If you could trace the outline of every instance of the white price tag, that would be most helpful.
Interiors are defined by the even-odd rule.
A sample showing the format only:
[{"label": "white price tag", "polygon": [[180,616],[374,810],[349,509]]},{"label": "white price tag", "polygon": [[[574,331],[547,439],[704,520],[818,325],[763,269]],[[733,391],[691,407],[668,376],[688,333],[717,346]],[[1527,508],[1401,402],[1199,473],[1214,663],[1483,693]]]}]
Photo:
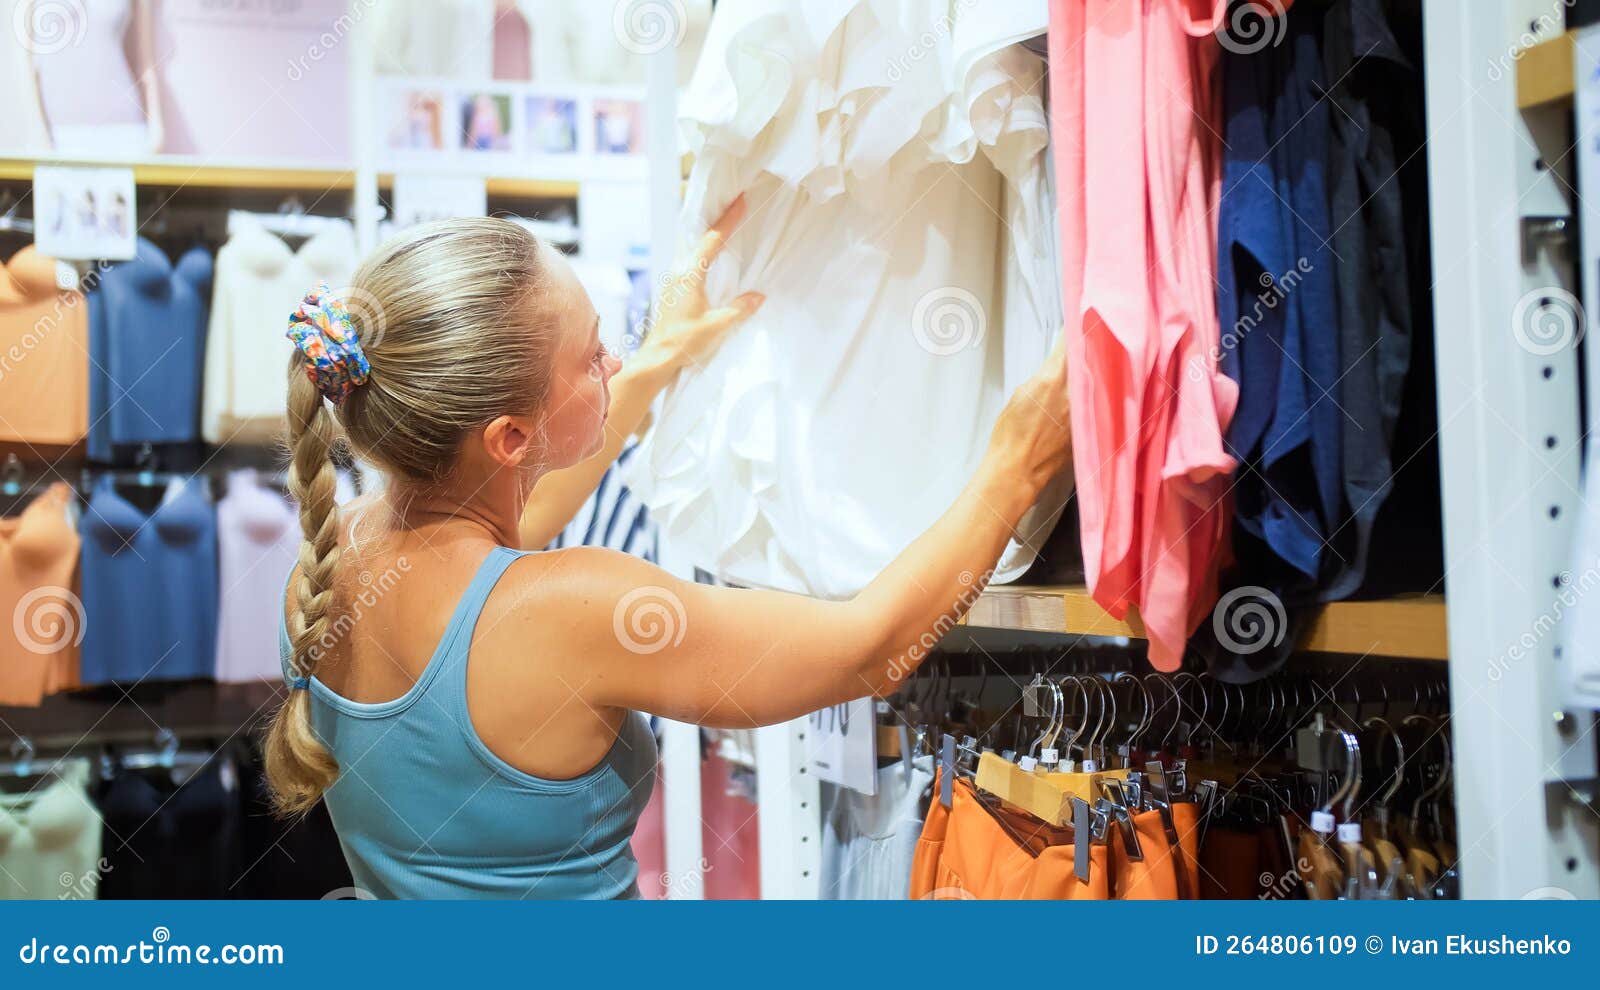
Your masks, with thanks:
[{"label": "white price tag", "polygon": [[42,255],[65,260],[129,260],[135,256],[137,228],[134,171],[129,168],[62,166],[39,165],[34,170],[35,247]]},{"label": "white price tag", "polygon": [[428,221],[466,217],[480,217],[487,214],[486,179],[476,176],[452,175],[434,175],[400,172],[395,175],[393,191],[394,221],[397,230]]},{"label": "white price tag", "polygon": [[1337,831],[1338,841],[1345,844],[1359,844],[1362,840],[1362,828],[1359,822],[1346,822],[1338,825]]},{"label": "white price tag", "polygon": [[807,764],[817,778],[873,796],[876,786],[876,727],[873,698],[861,698],[812,713],[808,718],[805,741]]},{"label": "white price tag", "polygon": [[1090,759],[1085,759],[1082,763],[1081,768],[1081,772],[1090,774],[1098,772],[1098,766],[1097,761]]},{"label": "white price tag", "polygon": [[1312,812],[1310,819],[1310,825],[1313,830],[1322,834],[1333,834],[1335,830],[1335,820],[1333,815],[1329,812],[1317,810]]},{"label": "white price tag", "polygon": [[1059,751],[1054,748],[1046,748],[1042,750],[1039,762],[1048,765],[1054,765],[1059,763]]},{"label": "white price tag", "polygon": [[1038,766],[1038,761],[1031,756],[1026,755],[1021,757],[1018,763],[1019,768],[1025,772],[1031,772]]}]

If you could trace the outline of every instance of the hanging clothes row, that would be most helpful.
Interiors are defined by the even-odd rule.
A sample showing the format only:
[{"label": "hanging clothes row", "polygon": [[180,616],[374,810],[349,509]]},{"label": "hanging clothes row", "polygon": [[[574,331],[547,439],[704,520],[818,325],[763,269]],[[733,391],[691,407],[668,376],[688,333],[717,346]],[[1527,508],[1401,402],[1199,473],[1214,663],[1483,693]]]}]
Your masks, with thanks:
[{"label": "hanging clothes row", "polygon": [[[1281,694],[1283,720],[1241,717],[1228,711],[1229,691],[1189,674],[1170,680],[1126,674],[1035,680],[1028,690],[1053,699],[1044,726],[1020,755],[979,750],[975,737],[944,734],[932,799],[911,866],[909,896],[929,898],[1162,899],[1441,899],[1460,896],[1448,788],[1452,772],[1446,719],[1435,707],[1437,680],[1400,715],[1359,716],[1312,681],[1309,703]],[[1075,691],[1083,698],[1082,720],[1062,751],[1054,749],[1066,726],[1066,697]],[[1118,698],[1146,703],[1138,721],[1118,726]],[[1171,695],[1165,706],[1156,694],[1163,685]],[[1381,785],[1362,798],[1364,781]]]},{"label": "hanging clothes row", "polygon": [[[1291,609],[1362,594],[1436,590],[1442,578],[1433,370],[1425,140],[1418,3],[1375,0],[1296,4],[1270,25],[1279,44],[1227,47],[1222,60],[1224,153],[1218,218],[1218,307],[1224,329],[1220,351],[1223,372],[1240,385],[1240,404],[1227,436],[1228,451],[1241,463],[1234,479],[1237,568],[1231,583],[1265,588]],[[1238,655],[1208,646],[1217,674],[1237,680],[1259,675],[1283,662],[1287,648]]]},{"label": "hanging clothes row", "polygon": [[[282,477],[271,484],[253,469],[241,469],[213,478],[156,472],[105,472],[86,478],[80,493],[62,481],[47,482],[15,516],[0,517],[0,610],[14,618],[13,635],[0,637],[0,705],[35,706],[52,693],[100,684],[211,678],[224,682],[271,680],[281,675],[274,639],[283,583],[299,552],[301,538],[297,514],[285,496]],[[344,502],[358,494],[357,473],[341,470],[338,497]],[[0,493],[24,497],[15,477],[0,480]]]},{"label": "hanging clothes row", "polygon": [[[877,792],[871,796],[823,785],[822,896],[838,898],[1243,899],[1432,899],[1458,896],[1445,681],[1429,668],[1413,666],[1380,679],[1343,678],[1338,670],[1277,676],[1246,688],[1188,672],[1175,675],[1089,672],[1033,676],[1019,695],[1010,676],[953,677],[953,657],[939,652],[897,697],[881,719]],[[1022,667],[1060,666],[1058,655],[1021,653]],[[1092,669],[1116,651],[1074,656],[1073,667]]]},{"label": "hanging clothes row", "polygon": [[14,739],[9,760],[0,760],[0,899],[162,899],[319,898],[351,888],[350,876],[326,810],[319,808],[303,819],[285,821],[270,814],[259,748],[244,734],[229,731],[230,742],[183,738],[163,727],[148,744],[101,744],[92,730],[73,744],[67,755],[48,756],[35,752],[28,738]]}]

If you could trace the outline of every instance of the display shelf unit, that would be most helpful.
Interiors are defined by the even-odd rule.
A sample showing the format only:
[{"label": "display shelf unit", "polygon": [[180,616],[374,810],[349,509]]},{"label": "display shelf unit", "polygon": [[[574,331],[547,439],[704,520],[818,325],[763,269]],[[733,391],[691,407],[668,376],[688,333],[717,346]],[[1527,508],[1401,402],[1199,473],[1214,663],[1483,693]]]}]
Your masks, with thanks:
[{"label": "display shelf unit", "polygon": [[[1443,595],[1419,595],[1405,598],[1333,603],[1320,607],[1297,646],[1300,651],[1445,661],[1448,656],[1446,607]],[[1145,630],[1136,608],[1121,620],[1110,615],[1080,586],[992,586],[977,600],[963,621],[967,625],[1029,632],[1145,639]]]},{"label": "display shelf unit", "polygon": [[[1583,397],[1576,346],[1548,352],[1519,344],[1514,328],[1520,300],[1581,290],[1559,236],[1573,227],[1600,229],[1600,210],[1575,225],[1574,160],[1596,146],[1599,108],[1572,130],[1574,95],[1586,65],[1600,79],[1600,36],[1565,32],[1563,5],[1546,0],[1485,0],[1467,16],[1459,0],[1424,0],[1422,20],[1427,121],[1438,414],[1448,606],[1441,595],[1324,605],[1298,644],[1301,651],[1448,663],[1463,892],[1469,898],[1600,897],[1600,815],[1569,796],[1596,777],[1595,714],[1565,705],[1558,671],[1565,630],[1553,601],[1571,579],[1579,503]],[[763,897],[817,896],[818,782],[804,771],[804,721],[757,730]],[[1010,629],[1006,636],[1066,634],[1140,638],[1138,616],[1112,619],[1081,588],[1024,586],[990,588],[970,611],[967,627]],[[692,799],[673,803],[674,789],[698,789],[698,760],[686,725],[676,759],[666,762],[668,861],[692,862],[700,830]],[[675,97],[669,46],[650,82],[650,126],[670,128]],[[678,149],[651,149],[656,196],[678,185],[684,164]],[[659,202],[653,216],[657,245],[670,244],[675,215]],[[1587,237],[1584,270],[1600,267],[1600,237]],[[1590,344],[1588,382],[1600,382],[1600,349]],[[1591,316],[1600,305],[1600,291],[1582,300]],[[1589,166],[1600,183],[1600,149]],[[1600,421],[1593,401],[1588,423]]]}]

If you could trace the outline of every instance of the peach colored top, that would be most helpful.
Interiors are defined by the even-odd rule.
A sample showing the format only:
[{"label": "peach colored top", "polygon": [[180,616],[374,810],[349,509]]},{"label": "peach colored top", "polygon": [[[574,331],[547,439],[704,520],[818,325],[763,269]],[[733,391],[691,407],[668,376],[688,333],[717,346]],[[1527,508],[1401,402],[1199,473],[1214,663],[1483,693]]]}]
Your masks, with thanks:
[{"label": "peach colored top", "polygon": [[51,485],[18,516],[0,519],[0,621],[0,705],[38,706],[44,696],[79,685],[79,644],[86,619],[74,587],[81,540],[67,512],[73,490],[61,482]]},{"label": "peach colored top", "polygon": [[1087,581],[1096,601],[1118,618],[1136,605],[1147,629],[1151,662],[1162,670],[1178,667],[1187,637],[1215,603],[1218,568],[1227,552],[1228,478],[1235,465],[1221,442],[1237,401],[1237,386],[1218,371],[1218,330],[1214,294],[1219,119],[1216,30],[1225,4],[1220,0],[1051,0],[1049,42],[1052,129],[1073,409],[1074,456]]},{"label": "peach colored top", "polygon": [[9,263],[0,266],[0,441],[69,445],[82,440],[88,428],[88,374],[89,363],[87,303],[77,290],[61,291],[56,282],[57,263],[28,246],[13,256]]}]

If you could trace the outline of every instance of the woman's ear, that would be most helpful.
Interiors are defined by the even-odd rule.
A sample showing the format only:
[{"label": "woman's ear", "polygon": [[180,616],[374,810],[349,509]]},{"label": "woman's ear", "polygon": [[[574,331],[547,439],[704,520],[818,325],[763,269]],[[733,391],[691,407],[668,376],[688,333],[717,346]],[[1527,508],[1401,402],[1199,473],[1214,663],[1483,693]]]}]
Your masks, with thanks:
[{"label": "woman's ear", "polygon": [[534,424],[532,418],[503,415],[496,418],[484,427],[482,436],[485,451],[491,461],[500,466],[513,468],[522,466],[526,463],[535,438]]}]

